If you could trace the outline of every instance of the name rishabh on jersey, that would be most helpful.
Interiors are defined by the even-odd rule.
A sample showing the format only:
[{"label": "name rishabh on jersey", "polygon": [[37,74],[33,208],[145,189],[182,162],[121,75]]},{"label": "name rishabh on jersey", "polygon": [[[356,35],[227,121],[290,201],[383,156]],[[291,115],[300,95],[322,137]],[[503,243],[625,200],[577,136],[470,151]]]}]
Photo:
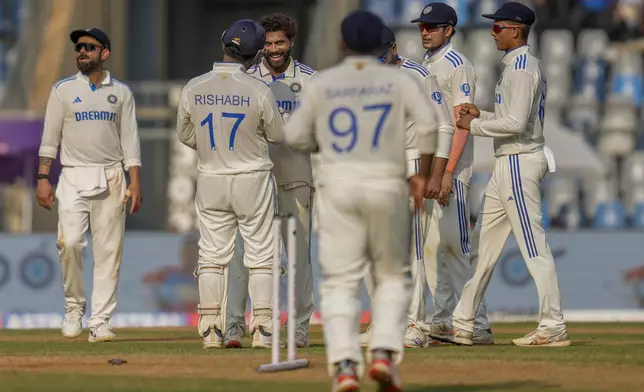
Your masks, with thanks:
[{"label": "name rishabh on jersey", "polygon": [[[455,121],[454,112],[453,108],[465,103],[474,104],[475,96],[476,77],[474,68],[470,61],[462,54],[456,50],[450,42],[445,45],[433,54],[426,53],[424,57],[423,66],[427,68],[436,78],[439,87],[443,94],[453,121]],[[474,151],[474,145],[473,138],[469,137],[463,153],[454,173],[454,177],[466,185],[470,183]]]},{"label": "name rishabh on jersey", "polygon": [[[307,87],[309,81],[317,71],[289,57],[289,65],[284,73],[278,76],[272,76],[263,59],[260,64],[252,67],[248,70],[248,74],[266,83],[271,89],[276,98],[278,107],[286,113],[291,114],[299,105],[299,97]],[[274,165],[273,171],[278,185],[290,186],[304,184],[313,186],[312,172],[310,155],[295,151],[282,144],[270,144],[269,153]]]},{"label": "name rishabh on jersey", "polygon": [[[301,106],[291,116],[286,126],[286,139],[288,144],[299,150],[310,151],[319,151],[319,172],[316,181],[320,184],[337,180],[404,179],[408,176],[405,152],[409,146],[410,133],[416,132],[416,146],[423,155],[435,153],[437,127],[435,115],[429,108],[428,99],[416,81],[404,71],[381,63],[375,58],[368,56],[346,57],[340,64],[321,72],[312,79],[302,97]],[[414,127],[408,127],[409,121],[416,122]]]},{"label": "name rishabh on jersey", "polygon": [[223,175],[231,175],[262,171],[270,171],[273,166],[268,154],[268,141],[283,142],[283,121],[271,89],[264,83],[246,74],[243,65],[234,63],[215,63],[211,71],[189,81],[182,90],[177,117],[177,132],[179,140],[184,144],[196,150],[199,159],[198,168],[200,173]]},{"label": "name rishabh on jersey", "polygon": [[[451,119],[450,110],[447,105],[434,75],[431,74],[428,69],[417,63],[404,57],[400,57],[399,68],[405,71],[417,81],[426,95],[429,99],[430,105],[436,116],[438,125],[438,143],[435,156],[442,158],[449,158],[452,140],[454,133],[454,126]],[[412,150],[408,150],[408,160],[419,158],[419,152]]]},{"label": "name rishabh on jersey", "polygon": [[140,156],[140,147],[133,95],[128,86],[112,77],[106,70],[106,75],[100,85],[95,85],[81,72],[56,82],[51,90],[46,110],[42,140],[39,155],[55,159],[60,145],[60,158],[62,166],[98,166],[109,167],[122,163],[126,169],[141,165]]}]

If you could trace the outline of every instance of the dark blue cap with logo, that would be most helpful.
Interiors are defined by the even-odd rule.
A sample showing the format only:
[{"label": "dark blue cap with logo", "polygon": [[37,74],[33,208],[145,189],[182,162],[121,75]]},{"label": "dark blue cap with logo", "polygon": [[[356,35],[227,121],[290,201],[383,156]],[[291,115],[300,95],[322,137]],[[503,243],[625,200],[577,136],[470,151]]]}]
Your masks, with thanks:
[{"label": "dark blue cap with logo", "polygon": [[434,2],[424,7],[419,17],[411,21],[411,23],[420,23],[437,24],[435,25],[444,24],[454,26],[456,26],[458,22],[456,11],[450,6],[444,3]]},{"label": "dark blue cap with logo", "polygon": [[249,19],[242,19],[233,23],[222,35],[222,41],[225,46],[230,46],[230,45],[238,47],[242,57],[253,57],[264,47],[266,35],[264,28],[253,20]]},{"label": "dark blue cap with logo", "polygon": [[380,18],[371,12],[365,11],[355,11],[346,17],[341,24],[341,31],[342,37],[348,49],[358,53],[369,54],[374,52],[381,48],[384,24]]},{"label": "dark blue cap with logo", "polygon": [[111,43],[106,33],[101,30],[97,28],[90,28],[83,30],[75,30],[70,33],[70,38],[73,43],[76,44],[80,38],[84,36],[88,36],[93,38],[100,42],[106,49],[111,49]]},{"label": "dark blue cap with logo", "polygon": [[392,29],[385,25],[383,29],[382,37],[382,41],[381,43],[382,47],[388,47],[392,45],[396,40],[395,35]]},{"label": "dark blue cap with logo", "polygon": [[504,4],[493,14],[483,14],[482,16],[486,18],[500,21],[505,20],[519,23],[530,26],[534,23],[536,19],[534,11],[525,5],[517,2],[509,2]]}]

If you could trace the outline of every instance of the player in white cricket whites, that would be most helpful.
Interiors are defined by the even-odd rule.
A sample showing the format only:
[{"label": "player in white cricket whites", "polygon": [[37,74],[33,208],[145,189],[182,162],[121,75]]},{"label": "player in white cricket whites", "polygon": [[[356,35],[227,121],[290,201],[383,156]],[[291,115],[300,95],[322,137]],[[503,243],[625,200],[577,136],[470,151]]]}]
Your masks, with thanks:
[{"label": "player in white cricket whites", "polygon": [[[441,203],[434,203],[424,249],[427,279],[433,299],[434,311],[431,322],[429,335],[432,339],[449,342],[452,336],[452,315],[465,283],[472,276],[473,268],[470,261],[468,191],[472,173],[473,151],[473,139],[466,130],[456,129],[453,140],[448,164],[442,182],[443,188],[447,190]],[[428,50],[422,64],[435,76],[454,122],[459,119],[461,105],[474,103],[476,78],[473,66],[468,59],[454,48],[451,42],[458,21],[456,11],[445,3],[430,3],[412,23],[418,24],[424,48]],[[493,344],[494,340],[486,314],[485,304],[483,300],[477,313],[473,338],[474,344]],[[425,302],[415,301],[423,306]]]},{"label": "player in white cricket whites", "polygon": [[[443,199],[442,192],[450,193],[450,189],[441,189],[441,185],[450,152],[454,127],[443,95],[440,91],[435,78],[428,70],[421,65],[399,55],[396,46],[395,34],[390,28],[385,26],[382,43],[380,60],[386,64],[393,65],[406,72],[418,82],[431,104],[431,110],[437,115],[438,129],[438,148],[435,155],[433,164],[428,160],[422,161],[417,149],[407,149],[408,174],[419,174],[425,177],[429,177],[427,197]],[[424,296],[425,288],[425,277],[423,247],[426,237],[426,226],[430,217],[427,212],[417,209],[414,213],[412,224],[412,246],[411,259],[412,297],[408,314],[408,323],[405,334],[404,347],[413,348],[426,347],[429,343],[426,333],[422,328],[426,316]],[[367,292],[372,296],[373,286],[371,275],[367,274],[365,281]],[[363,346],[368,346],[370,329],[361,336],[361,342]]]},{"label": "player in white cricket whites", "polygon": [[[309,322],[314,309],[313,277],[309,250],[313,186],[310,155],[295,151],[282,144],[270,144],[269,154],[274,165],[273,171],[277,184],[278,209],[280,214],[292,214],[298,218],[295,298],[296,308],[295,317],[297,328],[295,336],[297,347],[308,347],[308,334]],[[248,74],[263,81],[270,86],[277,99],[277,103],[287,117],[298,105],[298,97],[306,87],[315,70],[291,58],[291,51],[295,42],[297,26],[294,20],[285,15],[277,13],[262,17],[258,23],[266,30],[266,39],[263,58],[260,64],[250,68]],[[230,319],[226,342],[226,347],[241,347],[245,323],[244,315],[247,301],[247,272],[241,268],[241,260],[234,260],[231,266],[231,282],[229,308]]]},{"label": "player in white cricket whites", "polygon": [[250,327],[253,337],[252,348],[271,348],[272,304],[272,222],[275,214],[274,189],[271,170],[273,165],[268,155],[268,141],[283,141],[283,122],[273,94],[266,84],[245,74],[264,46],[265,33],[263,28],[252,20],[244,19],[234,23],[222,36],[224,54],[223,62],[216,62],[211,71],[189,81],[182,91],[178,112],[177,129],[179,140],[197,151],[199,160],[196,199],[200,236],[197,274],[200,294],[198,332],[203,338],[203,348],[223,348],[227,323],[228,267],[233,257],[238,229],[244,241],[244,266],[249,269],[249,289],[252,306],[253,320]]},{"label": "player in white cricket whites", "polygon": [[[369,268],[376,281],[373,297],[373,321],[369,351],[371,362],[369,374],[380,386],[381,390],[399,391],[402,385],[394,364],[402,360],[404,335],[410,296],[410,245],[411,211],[416,205],[422,208],[427,180],[421,176],[407,174],[406,147],[416,147],[423,155],[434,155],[438,128],[427,98],[416,81],[404,71],[382,64],[378,59],[384,25],[378,17],[366,11],[357,11],[346,17],[341,26],[342,47],[346,57],[340,64],[322,72],[312,79],[304,92],[300,106],[292,115],[286,129],[286,141],[292,148],[307,152],[319,151],[320,157],[316,194],[319,207],[319,260],[322,271],[320,289],[325,341],[330,375],[334,378],[333,391],[357,391],[363,362],[360,340],[360,283]],[[414,198],[414,206],[408,205],[410,191]],[[414,127],[407,127],[408,121],[416,122]]]},{"label": "player in white cricket whites", "polygon": [[470,131],[473,135],[494,138],[496,163],[481,206],[471,242],[471,257],[476,268],[473,276],[466,284],[453,316],[454,343],[472,346],[475,314],[509,234],[514,233],[528,269],[535,282],[539,298],[539,323],[537,329],[524,337],[512,341],[513,345],[535,347],[557,347],[571,345],[561,309],[557,275],[553,258],[545,237],[541,211],[541,181],[552,167],[544,152],[544,139],[543,128],[547,89],[545,76],[542,72],[539,60],[530,53],[527,43],[530,27],[535,21],[534,11],[522,4],[509,1],[494,13],[483,16],[494,20],[493,35],[498,49],[506,53],[502,60],[505,67],[496,87],[495,113],[480,111],[473,104],[464,104],[457,125]]},{"label": "player in white cricket whites", "polygon": [[[94,259],[94,276],[88,341],[93,342],[112,341],[115,336],[109,325],[110,318],[116,306],[117,287],[122,255],[127,200],[131,199],[130,213],[137,212],[141,204],[140,175],[140,150],[134,100],[131,90],[123,83],[113,78],[103,66],[110,56],[111,47],[109,38],[103,31],[94,28],[74,31],[69,36],[75,46],[78,74],[56,82],[51,91],[46,110],[43,134],[39,152],[40,160],[36,198],[39,205],[50,210],[54,202],[54,194],[49,179],[50,168],[60,145],[60,157],[63,168],[56,191],[59,218],[57,247],[59,251],[65,300],[65,316],[62,327],[62,335],[68,338],[76,338],[82,331],[82,318],[87,308],[83,280],[83,254],[86,244],[85,236],[91,224]],[[124,169],[129,173],[131,185],[127,186]]]}]

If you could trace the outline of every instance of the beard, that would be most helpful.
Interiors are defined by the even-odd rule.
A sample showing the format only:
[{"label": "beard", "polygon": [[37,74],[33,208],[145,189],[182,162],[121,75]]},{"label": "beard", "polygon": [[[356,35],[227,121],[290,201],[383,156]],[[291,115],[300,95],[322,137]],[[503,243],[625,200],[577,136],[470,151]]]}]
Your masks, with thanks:
[{"label": "beard", "polygon": [[102,63],[98,60],[91,60],[88,62],[81,62],[80,60],[90,59],[88,58],[90,57],[84,57],[82,58],[77,58],[77,68],[81,73],[86,74],[87,74],[93,71],[100,69]]},{"label": "beard", "polygon": [[[264,57],[271,68],[274,69],[279,68],[285,65],[290,57],[291,50],[289,48],[289,50],[283,53],[279,52],[273,53],[264,53]],[[273,54],[277,54],[278,53],[283,54],[283,58],[282,59],[277,61],[273,60],[270,56]]]}]

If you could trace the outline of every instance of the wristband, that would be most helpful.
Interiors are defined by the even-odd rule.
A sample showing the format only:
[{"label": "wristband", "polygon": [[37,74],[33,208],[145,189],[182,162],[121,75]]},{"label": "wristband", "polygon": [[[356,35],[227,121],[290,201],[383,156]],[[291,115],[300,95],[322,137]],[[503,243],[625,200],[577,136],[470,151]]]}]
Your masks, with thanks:
[{"label": "wristband", "polygon": [[49,180],[49,175],[47,174],[38,174],[37,177],[38,180],[43,179]]}]

